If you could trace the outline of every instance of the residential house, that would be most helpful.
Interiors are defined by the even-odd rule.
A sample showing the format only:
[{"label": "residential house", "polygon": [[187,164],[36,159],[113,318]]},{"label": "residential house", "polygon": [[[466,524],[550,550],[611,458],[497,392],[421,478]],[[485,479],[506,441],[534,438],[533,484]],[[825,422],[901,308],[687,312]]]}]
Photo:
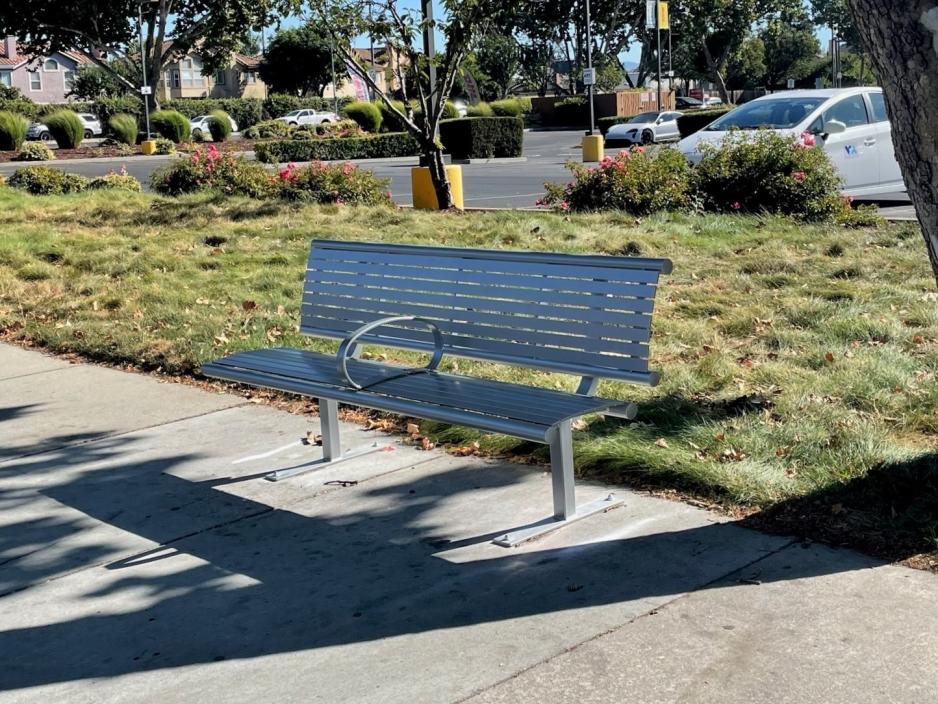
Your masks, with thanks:
[{"label": "residential house", "polygon": [[267,94],[267,87],[259,75],[260,57],[237,54],[233,55],[230,66],[203,76],[204,65],[198,51],[194,49],[184,55],[176,57],[165,68],[162,79],[155,92],[160,100],[184,98],[224,98],[228,97],[265,98]]},{"label": "residential house", "polygon": [[31,57],[25,54],[15,37],[5,35],[0,42],[0,84],[18,89],[25,96],[37,103],[63,103],[68,101],[72,83],[79,68],[93,63],[89,57],[77,51],[67,50],[53,53],[44,57]]},{"label": "residential house", "polygon": [[[400,89],[400,82],[397,76],[397,72],[401,66],[405,65],[406,59],[393,50],[389,53],[386,47],[377,45],[374,49],[374,79],[379,88],[385,92],[389,89],[388,77],[391,76],[390,87],[391,92]],[[337,60],[336,71],[341,76],[336,93],[336,97],[343,98],[364,99],[367,92],[364,82],[351,71],[342,72],[342,66]],[[360,65],[369,68],[371,63],[371,49],[355,47],[351,50]],[[330,99],[333,95],[333,88],[331,82],[323,89],[323,96]]]}]

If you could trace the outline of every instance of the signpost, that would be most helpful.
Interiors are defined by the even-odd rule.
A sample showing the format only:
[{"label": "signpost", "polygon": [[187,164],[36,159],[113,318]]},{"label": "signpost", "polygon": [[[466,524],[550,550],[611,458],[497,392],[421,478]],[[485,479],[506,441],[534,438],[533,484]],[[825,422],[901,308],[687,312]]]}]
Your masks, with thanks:
[{"label": "signpost", "polygon": [[596,82],[596,70],[593,68],[586,68],[583,72],[582,81],[585,86],[594,86]]}]

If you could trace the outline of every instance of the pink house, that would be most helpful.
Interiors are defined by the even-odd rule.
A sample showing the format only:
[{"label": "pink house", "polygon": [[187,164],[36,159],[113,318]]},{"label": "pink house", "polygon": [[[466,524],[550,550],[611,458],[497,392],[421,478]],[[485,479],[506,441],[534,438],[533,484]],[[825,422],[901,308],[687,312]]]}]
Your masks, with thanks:
[{"label": "pink house", "polygon": [[71,89],[71,83],[80,67],[92,64],[91,60],[80,52],[67,50],[53,53],[47,57],[31,57],[24,55],[14,36],[6,36],[0,40],[0,84],[18,89],[25,96],[37,103],[60,103],[67,102],[67,95]]}]

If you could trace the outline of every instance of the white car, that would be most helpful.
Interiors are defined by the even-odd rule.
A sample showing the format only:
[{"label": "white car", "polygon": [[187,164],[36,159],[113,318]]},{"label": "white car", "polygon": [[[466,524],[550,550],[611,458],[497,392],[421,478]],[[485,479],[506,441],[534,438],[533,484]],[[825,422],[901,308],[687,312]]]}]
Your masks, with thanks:
[{"label": "white car", "polygon": [[723,100],[719,97],[706,97],[703,102],[704,106],[716,106],[723,105]]},{"label": "white car", "polygon": [[319,111],[312,109],[298,109],[290,112],[283,116],[276,119],[293,126],[310,124],[314,125],[340,121],[341,118],[333,112]]},{"label": "white car", "polygon": [[818,148],[824,149],[844,180],[843,193],[855,197],[869,197],[906,190],[895,154],[883,94],[880,88],[864,87],[860,88],[788,91],[758,98],[727,113],[700,131],[683,139],[678,146],[680,150],[694,165],[702,159],[701,144],[721,144],[731,131],[749,131],[767,129],[796,137],[810,134]]},{"label": "white car", "polygon": [[[211,116],[207,115],[203,115],[190,119],[190,133],[193,138],[198,138],[203,136],[207,137],[211,136],[209,121]],[[229,120],[232,132],[238,132],[238,125],[229,115]]]},{"label": "white car", "polygon": [[85,128],[84,137],[87,139],[103,135],[103,129],[100,121],[96,115],[89,113],[78,113],[78,116]]},{"label": "white car", "polygon": [[628,122],[614,125],[607,130],[606,141],[609,146],[615,146],[619,144],[640,144],[647,145],[657,142],[676,141],[680,139],[680,134],[677,123],[678,117],[682,116],[682,112],[674,111],[648,112],[637,115]]}]

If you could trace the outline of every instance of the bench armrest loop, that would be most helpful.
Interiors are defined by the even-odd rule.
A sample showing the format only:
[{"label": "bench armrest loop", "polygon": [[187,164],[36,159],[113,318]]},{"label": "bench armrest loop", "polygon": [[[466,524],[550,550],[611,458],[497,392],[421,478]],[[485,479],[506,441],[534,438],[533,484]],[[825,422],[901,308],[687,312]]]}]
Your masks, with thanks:
[{"label": "bench armrest loop", "polygon": [[392,316],[373,321],[364,325],[356,330],[342,341],[337,352],[337,370],[350,386],[359,390],[364,388],[352,379],[348,373],[347,364],[348,358],[357,345],[358,338],[376,329],[392,323],[403,322],[419,322],[424,324],[431,330],[434,340],[434,350],[430,361],[425,368],[411,370],[406,373],[416,373],[435,370],[439,365],[444,354],[442,333],[437,324],[431,320],[414,316]]}]

